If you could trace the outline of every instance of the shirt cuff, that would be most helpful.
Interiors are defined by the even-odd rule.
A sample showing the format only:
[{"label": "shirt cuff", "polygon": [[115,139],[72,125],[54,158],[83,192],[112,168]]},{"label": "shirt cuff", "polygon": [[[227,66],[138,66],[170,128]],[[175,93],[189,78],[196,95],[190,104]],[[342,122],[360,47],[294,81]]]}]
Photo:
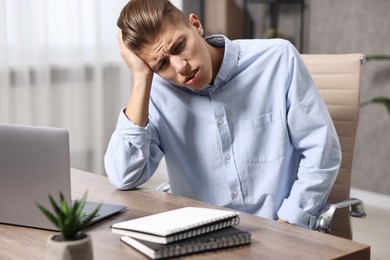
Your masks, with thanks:
[{"label": "shirt cuff", "polygon": [[316,224],[317,220],[317,216],[312,215],[308,213],[304,210],[289,200],[285,199],[277,214],[280,219],[295,225],[310,229],[315,229]]},{"label": "shirt cuff", "polygon": [[149,123],[144,127],[139,126],[134,123],[129,119],[126,117],[125,113],[125,109],[122,109],[119,114],[118,120],[116,128],[116,132],[123,138],[127,140],[140,150],[142,146],[144,146],[145,143],[150,142],[151,136]]}]

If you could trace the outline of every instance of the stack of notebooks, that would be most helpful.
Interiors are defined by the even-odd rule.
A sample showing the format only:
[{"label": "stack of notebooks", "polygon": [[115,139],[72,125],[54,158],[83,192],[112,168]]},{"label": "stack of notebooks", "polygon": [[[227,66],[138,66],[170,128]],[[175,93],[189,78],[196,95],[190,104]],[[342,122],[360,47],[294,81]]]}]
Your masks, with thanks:
[{"label": "stack of notebooks", "polygon": [[152,259],[162,259],[197,253],[219,249],[243,245],[250,244],[251,240],[251,236],[249,232],[240,229],[235,226],[239,223],[239,214],[236,212],[224,210],[195,207],[186,207],[169,211],[118,223],[111,226],[112,232],[122,235],[120,240],[133,247]]}]

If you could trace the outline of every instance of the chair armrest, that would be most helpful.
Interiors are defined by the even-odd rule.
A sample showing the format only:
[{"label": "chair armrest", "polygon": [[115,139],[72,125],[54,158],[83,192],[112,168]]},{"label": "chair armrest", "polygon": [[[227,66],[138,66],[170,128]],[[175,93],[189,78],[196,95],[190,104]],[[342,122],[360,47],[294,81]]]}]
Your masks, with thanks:
[{"label": "chair armrest", "polygon": [[364,208],[364,205],[362,201],[356,198],[349,198],[349,199],[342,201],[338,203],[329,205],[327,210],[319,216],[318,220],[317,218],[316,230],[320,232],[326,233],[330,233],[332,222],[333,217],[336,210],[337,209],[345,208],[346,207],[350,207],[350,216],[355,217],[364,218],[366,215]]}]

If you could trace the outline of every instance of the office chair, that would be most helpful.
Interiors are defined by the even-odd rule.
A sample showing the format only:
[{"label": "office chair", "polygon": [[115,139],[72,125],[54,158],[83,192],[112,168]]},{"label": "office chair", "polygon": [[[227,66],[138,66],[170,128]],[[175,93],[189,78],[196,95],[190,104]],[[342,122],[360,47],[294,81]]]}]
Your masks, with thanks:
[{"label": "office chair", "polygon": [[[352,233],[350,220],[350,216],[357,217],[365,217],[364,205],[361,200],[354,198],[349,198],[350,191],[352,164],[353,160],[355,140],[358,122],[360,85],[360,73],[361,65],[364,61],[364,55],[360,54],[337,54],[333,55],[325,54],[320,55],[308,54],[303,54],[302,57],[326,104],[331,116],[338,134],[342,151],[342,161],[339,173],[328,199],[329,206],[325,212],[318,217],[316,231],[327,233],[345,238],[352,239]],[[170,188],[169,182],[160,184],[156,189],[160,191],[169,192]]]},{"label": "office chair", "polygon": [[338,134],[342,151],[342,161],[340,170],[338,176],[328,199],[329,209],[318,218],[316,229],[321,232],[328,233],[345,238],[352,239],[352,235],[350,219],[350,215],[354,217],[365,217],[363,202],[355,198],[349,198],[351,179],[351,174],[354,151],[355,140],[358,122],[360,82],[360,76],[361,66],[365,60],[363,54],[341,54],[331,55],[325,54],[321,55],[303,54],[302,57],[320,92],[326,104],[331,116]]}]

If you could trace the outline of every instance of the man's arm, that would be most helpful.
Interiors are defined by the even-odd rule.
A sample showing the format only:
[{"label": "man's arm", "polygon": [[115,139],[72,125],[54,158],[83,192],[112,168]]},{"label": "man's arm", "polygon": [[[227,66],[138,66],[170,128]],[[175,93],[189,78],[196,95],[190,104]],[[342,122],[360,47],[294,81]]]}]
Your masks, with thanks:
[{"label": "man's arm", "polygon": [[120,48],[120,52],[123,59],[131,71],[133,76],[133,83],[131,95],[128,101],[127,107],[125,111],[127,118],[133,122],[133,123],[142,127],[146,126],[148,122],[148,109],[152,78],[153,78],[153,72],[151,68],[136,54],[128,49],[124,44],[121,31],[119,31],[117,36],[118,40],[118,44]]},{"label": "man's arm", "polygon": [[151,142],[153,131],[148,121],[148,111],[153,72],[151,68],[135,53],[128,49],[123,42],[121,30],[117,36],[120,49],[121,55],[132,73],[133,79],[133,84],[131,94],[128,101],[127,107],[120,113],[116,129],[112,135],[104,158],[105,168],[110,181],[113,185],[119,189],[132,189],[144,183],[151,177],[163,155],[161,151],[158,147],[158,139],[155,137],[152,145]]},{"label": "man's arm", "polygon": [[287,94],[288,104],[287,122],[291,140],[294,144],[296,150],[300,151],[301,155],[301,159],[297,175],[297,179],[293,185],[289,197],[286,198],[278,212],[278,217],[283,220],[290,223],[306,227],[313,228],[318,215],[324,205],[336,178],[341,162],[341,150],[337,134],[327,108],[308,71],[304,63],[295,49],[291,47],[288,51],[288,69],[290,75]]}]

